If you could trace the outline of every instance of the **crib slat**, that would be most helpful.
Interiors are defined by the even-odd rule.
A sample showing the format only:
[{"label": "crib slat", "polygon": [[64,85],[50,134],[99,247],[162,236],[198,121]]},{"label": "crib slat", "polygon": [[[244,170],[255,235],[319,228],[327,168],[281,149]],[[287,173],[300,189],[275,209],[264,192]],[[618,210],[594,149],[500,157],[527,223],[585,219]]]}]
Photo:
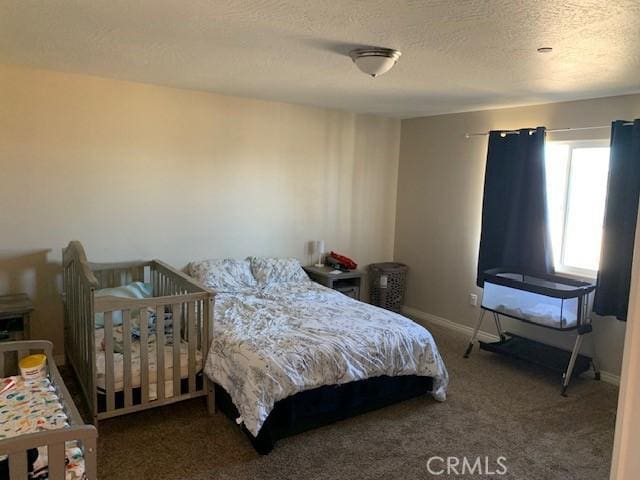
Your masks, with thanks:
[{"label": "crib slat", "polygon": [[[75,323],[72,334],[72,345],[79,346],[80,354],[81,356],[83,353],[83,349],[86,336],[86,322],[79,320],[85,318],[84,313],[86,305],[84,301],[85,295],[85,287],[82,282],[78,282],[78,291],[77,296],[73,298],[74,307],[77,309],[77,320]],[[76,368],[79,368],[81,372],[80,376],[84,379],[85,377],[85,371],[86,365],[84,357],[82,357],[83,362]]]},{"label": "crib slat", "polygon": [[[203,362],[206,360],[210,347],[213,335],[214,311],[215,298],[214,296],[204,301],[204,315],[205,343],[202,347],[202,354]],[[207,404],[209,415],[215,414],[216,410],[215,391],[215,386],[203,373],[203,387],[207,393]]]},{"label": "crib slat", "polygon": [[82,308],[82,319],[80,322],[83,326],[81,331],[82,341],[79,354],[83,365],[83,384],[87,386],[88,390],[94,392],[94,395],[90,398],[93,402],[92,406],[92,414],[97,408],[97,402],[95,398],[95,394],[96,389],[94,376],[95,372],[93,367],[96,360],[95,353],[97,349],[95,345],[95,319],[92,307],[93,297],[90,286],[85,286],[83,296],[78,301]]},{"label": "crib slat", "polygon": [[78,345],[84,338],[83,323],[80,319],[84,308],[84,294],[82,282],[69,280],[70,285],[65,293],[67,296],[66,301],[69,312],[71,323],[65,331],[65,338],[68,334],[70,338],[71,345]]},{"label": "crib slat", "polygon": [[165,380],[164,376],[165,372],[165,358],[164,351],[165,344],[164,325],[165,325],[164,312],[165,308],[163,304],[156,307],[156,336],[157,358],[156,362],[157,382],[156,388],[157,390],[157,399],[162,401],[165,397]]},{"label": "crib slat", "polygon": [[142,308],[139,313],[140,319],[140,382],[142,403],[145,404],[149,402],[149,363],[148,352],[149,354],[148,345],[148,321],[149,313],[147,308]]},{"label": "crib slat", "polygon": [[132,357],[131,342],[131,317],[130,310],[125,310],[122,312],[123,318],[123,377],[124,399],[125,407],[130,407],[132,404],[132,396],[131,373],[132,368],[131,361]]},{"label": "crib slat", "polygon": [[95,438],[90,438],[83,441],[84,452],[83,450],[85,462],[85,473],[88,480],[97,480],[97,462],[96,455],[97,443]]},{"label": "crib slat", "polygon": [[173,336],[173,360],[172,364],[173,370],[173,396],[180,396],[181,376],[181,328],[182,304],[175,304],[172,306]]},{"label": "crib slat", "polygon": [[196,345],[198,350],[202,351],[202,346],[204,338],[203,339],[204,317],[204,301],[198,300],[196,304],[197,309],[196,320],[197,341]]},{"label": "crib slat", "polygon": [[196,312],[194,300],[188,303],[188,361],[189,383],[189,393],[195,392],[196,388],[195,374],[196,360],[196,346],[197,336],[195,328]]},{"label": "crib slat", "polygon": [[107,411],[111,411],[115,408],[114,387],[114,367],[113,344],[113,328],[112,311],[104,312],[104,339],[105,361],[105,381],[106,399]]},{"label": "crib slat", "polygon": [[65,480],[65,444],[62,442],[48,445],[48,475],[49,480]]},{"label": "crib slat", "polygon": [[206,352],[208,351],[209,343],[209,336],[208,332],[209,326],[209,310],[210,302],[206,299],[202,301],[202,342],[200,346],[200,349],[203,355],[203,358],[206,358]]},{"label": "crib slat", "polygon": [[22,479],[27,479],[27,452],[25,451],[15,453],[9,453],[9,472],[10,470],[9,478]]},{"label": "crib slat", "polygon": [[[72,328],[75,330],[73,337],[73,345],[75,346],[74,359],[76,362],[76,367],[80,372],[79,374],[82,379],[82,383],[86,377],[87,361],[85,351],[86,353],[87,337],[88,337],[87,330],[88,326],[85,321],[79,320],[85,318],[86,303],[85,300],[85,288],[83,284],[78,290],[79,296],[73,299],[73,300],[77,309],[77,320]],[[92,326],[95,328],[95,321]]]}]

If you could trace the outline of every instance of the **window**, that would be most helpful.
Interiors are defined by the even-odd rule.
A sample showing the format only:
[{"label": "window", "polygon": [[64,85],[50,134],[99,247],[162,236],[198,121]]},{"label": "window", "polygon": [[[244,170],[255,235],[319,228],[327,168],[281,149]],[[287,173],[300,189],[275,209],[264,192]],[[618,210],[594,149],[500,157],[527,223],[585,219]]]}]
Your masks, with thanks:
[{"label": "window", "polygon": [[553,142],[547,143],[545,155],[549,217],[555,268],[559,272],[594,278],[598,271],[609,164],[609,147],[607,141],[577,141],[573,142]]}]

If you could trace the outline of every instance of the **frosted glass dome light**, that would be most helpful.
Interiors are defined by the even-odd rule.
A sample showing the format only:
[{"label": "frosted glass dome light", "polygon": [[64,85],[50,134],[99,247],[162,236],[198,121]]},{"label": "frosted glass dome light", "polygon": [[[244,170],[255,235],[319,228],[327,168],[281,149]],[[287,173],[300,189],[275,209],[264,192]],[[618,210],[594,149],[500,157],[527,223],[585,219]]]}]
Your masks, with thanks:
[{"label": "frosted glass dome light", "polygon": [[375,47],[371,48],[361,48],[352,50],[349,54],[353,61],[360,70],[370,76],[375,77],[385,73],[391,69],[397,62],[401,55],[400,51],[392,49]]}]

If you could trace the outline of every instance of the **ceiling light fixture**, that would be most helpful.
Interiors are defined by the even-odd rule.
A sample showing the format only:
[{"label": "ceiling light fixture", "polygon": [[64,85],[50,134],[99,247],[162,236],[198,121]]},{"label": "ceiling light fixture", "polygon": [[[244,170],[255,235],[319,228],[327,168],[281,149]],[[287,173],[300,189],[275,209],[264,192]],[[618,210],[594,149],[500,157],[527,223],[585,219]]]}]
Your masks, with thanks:
[{"label": "ceiling light fixture", "polygon": [[554,50],[553,49],[552,47],[541,47],[537,49],[538,54],[539,53],[550,53]]},{"label": "ceiling light fixture", "polygon": [[352,50],[349,54],[355,64],[361,71],[374,78],[389,71],[397,62],[401,55],[401,51],[387,48],[372,47],[368,48],[360,48]]}]

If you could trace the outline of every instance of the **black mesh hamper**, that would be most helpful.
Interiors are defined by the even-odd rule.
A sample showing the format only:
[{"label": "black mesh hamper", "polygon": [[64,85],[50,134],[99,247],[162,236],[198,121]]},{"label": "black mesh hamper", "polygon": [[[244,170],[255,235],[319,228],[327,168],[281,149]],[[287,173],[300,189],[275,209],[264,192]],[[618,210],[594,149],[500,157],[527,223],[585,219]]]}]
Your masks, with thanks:
[{"label": "black mesh hamper", "polygon": [[400,312],[403,303],[405,291],[408,266],[402,263],[387,262],[383,263],[377,263],[369,265],[369,270],[368,274],[369,282],[371,303],[375,305],[394,312]]}]

